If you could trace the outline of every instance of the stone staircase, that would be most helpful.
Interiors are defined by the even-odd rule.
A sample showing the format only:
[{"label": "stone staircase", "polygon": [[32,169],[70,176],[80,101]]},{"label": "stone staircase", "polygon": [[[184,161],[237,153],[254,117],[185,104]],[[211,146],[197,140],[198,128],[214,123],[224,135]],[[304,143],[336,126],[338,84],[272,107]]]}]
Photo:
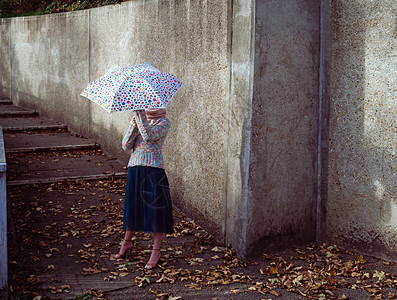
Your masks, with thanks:
[{"label": "stone staircase", "polygon": [[15,106],[8,100],[0,100],[0,124],[3,128],[5,149],[7,162],[7,186],[82,180],[99,180],[120,177],[126,177],[127,173],[125,166],[114,157],[104,154],[97,143],[90,139],[69,132],[66,125],[40,117],[37,111]]}]

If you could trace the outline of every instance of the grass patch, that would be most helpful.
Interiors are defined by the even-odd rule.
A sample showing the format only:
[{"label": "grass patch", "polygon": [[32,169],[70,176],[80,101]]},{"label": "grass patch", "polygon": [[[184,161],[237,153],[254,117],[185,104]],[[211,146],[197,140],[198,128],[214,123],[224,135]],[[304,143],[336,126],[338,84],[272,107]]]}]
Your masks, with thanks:
[{"label": "grass patch", "polygon": [[17,292],[13,295],[12,295],[11,299],[14,300],[29,300],[33,297],[32,296],[31,294],[27,294],[19,291]]},{"label": "grass patch", "polygon": [[74,298],[65,298],[65,300],[84,300],[91,299],[95,296],[91,293],[85,293],[85,294],[73,297]]},{"label": "grass patch", "polygon": [[24,250],[17,254],[17,255],[11,263],[11,270],[17,273],[23,272],[27,272],[29,273],[33,268],[33,264],[34,262],[32,257],[32,253],[26,250]]},{"label": "grass patch", "polygon": [[31,252],[27,250],[22,250],[18,252],[14,251],[10,251],[9,262],[8,264],[10,277],[9,284],[9,295],[11,300],[29,300],[34,298],[40,290],[36,283],[31,281],[31,275],[34,271],[35,265]]}]

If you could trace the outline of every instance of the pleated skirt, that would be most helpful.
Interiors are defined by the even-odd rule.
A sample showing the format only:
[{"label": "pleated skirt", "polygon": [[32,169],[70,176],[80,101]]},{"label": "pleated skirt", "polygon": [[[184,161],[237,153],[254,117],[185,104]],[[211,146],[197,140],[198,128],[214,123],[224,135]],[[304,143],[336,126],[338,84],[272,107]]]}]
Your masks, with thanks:
[{"label": "pleated skirt", "polygon": [[128,167],[128,173],[124,206],[124,216],[123,227],[124,231],[160,232],[165,233],[174,233],[173,227],[172,206],[168,180],[164,169],[144,166]]}]

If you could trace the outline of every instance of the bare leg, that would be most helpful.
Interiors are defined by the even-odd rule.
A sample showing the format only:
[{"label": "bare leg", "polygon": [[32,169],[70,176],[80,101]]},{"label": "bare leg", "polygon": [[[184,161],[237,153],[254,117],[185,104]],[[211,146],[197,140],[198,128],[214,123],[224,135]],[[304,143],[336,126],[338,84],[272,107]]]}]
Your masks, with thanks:
[{"label": "bare leg", "polygon": [[134,234],[134,231],[126,231],[125,234],[124,240],[129,240],[129,242],[132,238]]},{"label": "bare leg", "polygon": [[160,250],[162,239],[163,234],[160,232],[156,232],[155,234],[154,232],[153,246],[151,255],[149,260],[145,268],[148,269],[150,269],[157,265],[159,259],[161,255]]},{"label": "bare leg", "polygon": [[126,253],[131,249],[132,249],[133,245],[131,240],[133,236],[134,232],[135,231],[126,231],[124,238],[124,240],[120,250],[118,254],[115,255],[115,258],[121,258],[125,257]]}]

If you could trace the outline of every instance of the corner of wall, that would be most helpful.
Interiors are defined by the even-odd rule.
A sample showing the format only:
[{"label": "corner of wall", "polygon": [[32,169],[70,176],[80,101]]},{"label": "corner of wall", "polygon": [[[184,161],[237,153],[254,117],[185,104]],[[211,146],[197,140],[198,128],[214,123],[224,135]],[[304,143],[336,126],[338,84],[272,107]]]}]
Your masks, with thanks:
[{"label": "corner of wall", "polygon": [[234,248],[240,257],[246,257],[247,240],[248,190],[248,177],[250,154],[251,122],[252,108],[254,53],[254,45],[255,25],[254,16],[255,1],[235,0],[232,5],[231,24],[230,28],[231,32],[230,55],[230,82],[229,101],[226,111],[227,128],[226,133],[227,139],[225,163],[226,165],[226,205],[225,226],[224,230],[226,243],[231,244]]}]

